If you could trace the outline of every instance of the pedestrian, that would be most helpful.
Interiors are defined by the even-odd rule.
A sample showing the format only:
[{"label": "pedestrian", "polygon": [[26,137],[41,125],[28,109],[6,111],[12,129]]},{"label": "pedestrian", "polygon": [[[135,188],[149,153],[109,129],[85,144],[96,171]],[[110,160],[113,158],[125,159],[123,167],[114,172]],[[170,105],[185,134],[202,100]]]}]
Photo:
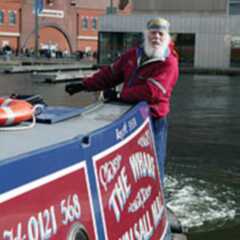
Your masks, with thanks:
[{"label": "pedestrian", "polygon": [[178,62],[178,58],[173,46],[169,31],[170,23],[165,19],[158,17],[148,20],[144,34],[144,42],[143,46],[129,49],[117,59],[114,63],[109,66],[104,67],[92,76],[85,79],[81,82],[67,85],[65,91],[72,95],[80,91],[94,91],[110,89],[123,82],[121,93],[112,92],[108,92],[107,96],[113,99],[119,97],[122,102],[135,103],[141,101],[147,101],[149,105],[153,127],[156,148],[162,183],[164,179],[168,122],[167,121],[167,116],[170,110],[170,100],[173,89],[177,81],[179,73]]}]

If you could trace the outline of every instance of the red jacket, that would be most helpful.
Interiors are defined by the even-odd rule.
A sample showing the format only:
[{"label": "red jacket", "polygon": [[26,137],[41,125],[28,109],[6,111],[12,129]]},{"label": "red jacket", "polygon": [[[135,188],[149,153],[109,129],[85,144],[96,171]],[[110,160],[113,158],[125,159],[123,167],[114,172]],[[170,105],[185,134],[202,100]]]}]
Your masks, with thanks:
[{"label": "red jacket", "polygon": [[171,46],[169,47],[168,56],[164,61],[157,59],[153,59],[140,63],[143,50],[140,48],[132,48],[125,53],[115,62],[111,65],[103,68],[91,77],[84,80],[84,84],[87,90],[90,91],[102,90],[113,87],[123,82],[123,87],[120,96],[121,100],[126,102],[133,103],[143,100],[147,101],[149,104],[152,116],[156,118],[159,118],[167,115],[170,110],[170,99],[173,88],[176,83],[179,74],[178,63],[178,59]]}]

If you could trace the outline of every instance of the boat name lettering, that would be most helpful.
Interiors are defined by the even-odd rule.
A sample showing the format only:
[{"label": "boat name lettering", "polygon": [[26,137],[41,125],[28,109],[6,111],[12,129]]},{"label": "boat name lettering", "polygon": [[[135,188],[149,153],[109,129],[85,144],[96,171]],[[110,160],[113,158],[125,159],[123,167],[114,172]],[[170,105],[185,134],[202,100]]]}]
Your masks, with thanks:
[{"label": "boat name lettering", "polygon": [[162,196],[163,195],[159,192],[158,196],[156,197],[151,206],[151,210],[153,218],[153,222],[156,229],[157,228],[159,224],[161,219],[162,219],[162,217],[164,210]]},{"label": "boat name lettering", "polygon": [[116,140],[123,140],[128,133],[133,130],[137,127],[137,121],[135,117],[128,120],[127,124],[126,121],[121,128],[117,128],[115,131],[116,135]]},{"label": "boat name lettering", "polygon": [[112,181],[115,177],[117,172],[120,168],[121,166],[122,156],[118,154],[115,158],[103,164],[100,168],[99,173],[100,181],[105,191],[107,191],[108,190],[107,185],[108,184],[112,182]]},{"label": "boat name lettering", "polygon": [[138,141],[138,145],[142,147],[147,147],[152,143],[151,139],[150,130],[148,130],[150,129],[146,130],[144,134],[140,137]]},{"label": "boat name lettering", "polygon": [[[80,218],[81,214],[81,208],[77,194],[72,194],[74,195],[69,195],[64,199],[60,201],[60,204],[55,205],[51,205],[50,207],[43,210],[33,215],[26,219],[26,221],[22,220],[15,226],[11,226],[10,228],[3,231],[2,236],[3,240],[38,240],[49,239],[56,235],[59,225],[66,225]],[[57,222],[57,217],[61,211],[60,217],[61,215],[61,222]]]},{"label": "boat name lettering", "polygon": [[153,201],[150,207],[150,209],[146,210],[144,214],[134,222],[132,226],[128,229],[124,233],[118,240],[135,240],[142,239],[146,240],[151,239],[151,238],[154,233],[156,229],[158,229],[160,223],[163,216],[163,212],[164,208],[161,199],[161,194],[159,191],[159,193]]},{"label": "boat name lettering", "polygon": [[136,152],[129,157],[129,160],[134,179],[136,183],[139,179],[146,177],[151,177],[154,179],[156,179],[156,174],[154,158],[151,154],[144,152]]},{"label": "boat name lettering", "polygon": [[109,208],[113,210],[116,221],[119,222],[121,213],[123,210],[128,198],[129,198],[131,191],[131,186],[132,185],[128,184],[128,180],[125,167],[124,166],[121,170],[109,199]]},{"label": "boat name lettering", "polygon": [[151,194],[152,190],[152,188],[149,184],[149,186],[145,188],[141,188],[138,192],[135,198],[132,203],[130,203],[128,208],[128,212],[131,212],[132,213],[137,211],[138,209],[143,208],[144,208],[145,203],[149,198]]},{"label": "boat name lettering", "polygon": [[142,239],[147,240],[151,238],[154,232],[154,228],[151,220],[150,213],[149,211],[146,211],[144,215],[135,222],[132,227],[127,230],[119,239],[120,240],[135,240]]},{"label": "boat name lettering", "polygon": [[131,131],[137,127],[137,121],[135,117],[134,117],[128,121],[128,125],[129,131]]},{"label": "boat name lettering", "polygon": [[120,140],[124,139],[124,137],[128,134],[128,130],[127,125],[125,122],[123,126],[121,127],[123,128],[118,129],[118,127],[115,131],[116,135],[116,140]]}]

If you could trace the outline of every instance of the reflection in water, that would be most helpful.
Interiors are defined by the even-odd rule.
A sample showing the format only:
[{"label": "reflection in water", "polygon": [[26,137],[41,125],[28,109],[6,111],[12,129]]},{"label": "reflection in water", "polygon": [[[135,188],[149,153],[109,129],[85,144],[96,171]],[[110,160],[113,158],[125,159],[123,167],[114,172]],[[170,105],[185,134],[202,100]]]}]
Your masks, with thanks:
[{"label": "reflection in water", "polygon": [[[173,94],[172,103],[172,110],[169,118],[168,159],[167,164],[168,177],[166,183],[166,192],[168,203],[186,226],[190,229],[189,240],[201,240],[205,239],[216,240],[236,240],[240,239],[240,144],[239,138],[240,134],[240,127],[239,123],[240,115],[240,82],[235,78],[220,76],[202,76],[182,75]],[[12,75],[0,74],[0,96],[16,93],[21,94],[40,94],[49,105],[81,106],[86,106],[96,100],[95,94],[84,93],[68,96],[64,91],[65,84],[47,84],[32,81],[30,74],[18,74]]]},{"label": "reflection in water", "polygon": [[64,90],[65,86],[65,83],[53,84],[41,83],[43,82],[32,80],[31,74],[0,74],[0,96],[5,96],[13,94],[11,93],[24,94],[40,94],[48,105],[52,105],[79,106],[85,106],[95,101],[96,99],[96,95],[91,93],[84,92],[73,96],[69,96]]}]

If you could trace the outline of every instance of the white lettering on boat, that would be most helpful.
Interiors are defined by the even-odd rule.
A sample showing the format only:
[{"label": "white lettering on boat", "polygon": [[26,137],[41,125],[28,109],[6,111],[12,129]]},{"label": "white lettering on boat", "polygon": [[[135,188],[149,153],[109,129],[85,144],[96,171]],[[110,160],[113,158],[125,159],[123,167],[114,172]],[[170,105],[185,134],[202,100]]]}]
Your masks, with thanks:
[{"label": "white lettering on boat", "polygon": [[100,181],[105,191],[107,191],[108,190],[107,185],[108,184],[115,178],[116,174],[120,168],[122,159],[122,156],[118,154],[114,159],[103,164],[100,168],[99,173]]},{"label": "white lettering on boat", "polygon": [[128,125],[129,131],[130,131],[134,130],[137,126],[137,123],[136,118],[133,118],[128,121]]},{"label": "white lettering on boat", "polygon": [[145,133],[140,137],[138,141],[138,145],[142,147],[147,147],[152,143],[151,134],[150,136],[150,131],[148,130],[146,131],[145,132]]},{"label": "white lettering on boat", "polygon": [[118,129],[118,127],[115,131],[116,135],[116,139],[119,140],[125,139],[123,138],[128,134],[128,130],[127,125],[125,122],[122,127],[123,128]]},{"label": "white lettering on boat", "polygon": [[[61,200],[59,204],[55,206],[53,205],[50,206],[29,217],[26,221],[21,221],[15,226],[10,226],[12,227],[3,231],[1,239],[6,240],[13,240],[17,239],[26,240],[26,239],[30,240],[47,239],[54,238],[58,231],[64,225],[69,225],[73,222],[81,218],[81,207],[78,194],[74,193],[67,196]],[[60,219],[57,219],[57,216],[60,216]],[[60,208],[56,207],[60,205]]]},{"label": "white lettering on boat", "polygon": [[119,222],[121,213],[123,210],[127,200],[129,198],[131,191],[131,185],[128,184],[128,181],[125,167],[124,166],[121,170],[120,174],[118,177],[113,190],[110,196],[109,201],[109,205],[110,209],[113,209],[114,214],[117,221],[118,222]]},{"label": "white lettering on boat", "polygon": [[[120,240],[137,240],[141,239],[148,240],[152,237],[156,229],[158,229],[160,223],[163,218],[163,216],[164,208],[161,201],[161,194],[159,191],[159,193],[154,200],[151,205],[151,206],[150,210],[146,210],[144,214],[133,223],[130,228],[129,228],[117,239]],[[161,235],[163,237],[164,237],[166,232],[167,226],[166,224]]]},{"label": "white lettering on boat", "polygon": [[162,218],[163,213],[164,209],[163,204],[161,200],[161,193],[159,193],[157,197],[155,199],[151,206],[152,215],[153,217],[153,221],[155,228],[157,227],[160,222],[160,221]]},{"label": "white lettering on boat", "polygon": [[153,156],[148,153],[142,152],[136,152],[129,157],[129,160],[131,168],[134,178],[135,181],[137,181],[142,178],[145,177],[151,177],[154,179],[156,179],[155,165]]},{"label": "white lettering on boat", "polygon": [[119,240],[132,240],[136,239],[137,240],[142,239],[146,240],[150,239],[154,232],[154,228],[151,221],[149,211],[146,211],[144,215],[140,218],[139,218],[137,222],[134,223],[133,227],[132,227],[119,238]]},{"label": "white lettering on boat", "polygon": [[140,189],[136,195],[135,199],[130,203],[128,208],[128,212],[130,212],[132,213],[137,211],[138,209],[143,208],[144,208],[145,203],[149,198],[151,194],[152,190],[152,188],[149,184],[149,186],[145,188],[140,188]]}]

